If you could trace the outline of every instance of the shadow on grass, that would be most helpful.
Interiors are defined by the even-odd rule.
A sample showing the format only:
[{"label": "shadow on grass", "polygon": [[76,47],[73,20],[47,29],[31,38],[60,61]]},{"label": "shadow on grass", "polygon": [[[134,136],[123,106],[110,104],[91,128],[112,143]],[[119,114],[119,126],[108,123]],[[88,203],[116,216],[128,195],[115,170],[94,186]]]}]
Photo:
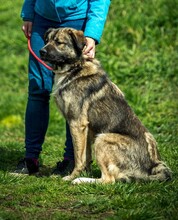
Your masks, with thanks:
[{"label": "shadow on grass", "polygon": [[[19,150],[10,148],[9,146],[9,149],[6,145],[6,148],[0,146],[0,171],[7,172],[13,172],[16,168],[17,165],[19,161],[20,160],[24,158],[24,153],[23,149]],[[40,160],[40,171],[37,177],[49,176],[51,175],[54,168],[55,167],[51,167],[43,165],[43,163],[41,159]]]},{"label": "shadow on grass", "polygon": [[15,150],[17,149],[12,149],[5,147],[7,148],[1,147],[0,148],[0,170],[5,171],[12,171],[15,167],[20,159],[24,157],[24,153],[23,151]]},{"label": "shadow on grass", "polygon": [[[24,158],[24,150],[23,148],[17,149],[17,146],[7,145],[6,143],[6,147],[5,147],[1,145],[0,148],[0,171],[7,172],[12,172],[16,169],[17,163],[18,165],[19,160]],[[50,167],[43,164],[43,162],[40,157],[40,170],[39,177],[46,176],[50,176],[52,173],[54,169],[54,167]],[[92,166],[91,173],[85,174],[86,175],[91,177],[91,176],[95,178],[99,178],[101,175],[100,171],[96,163],[93,163]]]}]

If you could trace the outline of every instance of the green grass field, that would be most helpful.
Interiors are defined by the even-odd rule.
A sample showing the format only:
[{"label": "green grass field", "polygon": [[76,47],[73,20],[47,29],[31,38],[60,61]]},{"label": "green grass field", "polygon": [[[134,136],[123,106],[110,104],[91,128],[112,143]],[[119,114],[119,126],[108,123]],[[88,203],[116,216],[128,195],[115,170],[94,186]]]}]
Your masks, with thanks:
[{"label": "green grass field", "polygon": [[[60,178],[53,179],[48,176],[41,178],[31,176],[23,177],[13,177],[8,173],[14,169],[18,160],[24,155],[24,116],[26,105],[28,81],[27,71],[28,53],[26,40],[21,31],[21,20],[19,16],[22,4],[22,0],[8,1],[0,0],[0,24],[1,28],[0,39],[0,51],[1,55],[0,64],[0,181],[0,220],[63,219],[87,219],[138,220],[178,220],[178,11],[178,0],[135,0],[113,0],[111,6],[101,43],[97,48],[97,56],[113,81],[119,86],[124,93],[129,103],[148,129],[153,133],[158,143],[158,147],[163,158],[171,168],[173,172],[173,177],[172,181],[161,183],[157,182],[143,183],[132,183],[128,184],[118,183],[111,185],[85,185],[74,186]],[[65,139],[65,122],[55,106],[53,99],[51,99],[51,107],[50,124],[41,156],[45,173],[49,172],[62,157]],[[100,172],[94,161],[93,168],[93,175],[99,178]]]}]

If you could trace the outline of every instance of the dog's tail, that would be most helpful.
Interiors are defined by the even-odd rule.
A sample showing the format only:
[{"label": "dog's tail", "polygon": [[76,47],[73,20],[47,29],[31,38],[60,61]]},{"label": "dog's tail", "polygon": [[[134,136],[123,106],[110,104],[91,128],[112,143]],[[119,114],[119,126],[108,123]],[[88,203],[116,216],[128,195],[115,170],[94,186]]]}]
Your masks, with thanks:
[{"label": "dog's tail", "polygon": [[170,168],[162,161],[158,161],[160,162],[154,166],[151,171],[151,174],[148,176],[149,180],[154,181],[152,180],[162,181],[166,181],[171,179],[172,177],[172,172]]},{"label": "dog's tail", "polygon": [[154,164],[152,169],[151,170],[150,175],[148,177],[149,180],[154,180],[163,181],[170,180],[172,176],[172,172],[168,166],[162,161],[161,162],[160,156],[157,150],[156,142],[153,136],[148,132],[145,133],[145,138],[148,145],[148,150],[150,158],[153,164]]}]

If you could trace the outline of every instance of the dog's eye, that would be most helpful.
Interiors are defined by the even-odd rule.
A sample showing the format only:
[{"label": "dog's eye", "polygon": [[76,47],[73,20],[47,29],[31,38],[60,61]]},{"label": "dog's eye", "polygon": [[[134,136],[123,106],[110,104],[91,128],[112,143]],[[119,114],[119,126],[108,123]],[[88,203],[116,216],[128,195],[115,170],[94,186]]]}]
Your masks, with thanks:
[{"label": "dog's eye", "polygon": [[47,38],[45,39],[44,40],[45,44],[47,44],[49,39]]},{"label": "dog's eye", "polygon": [[60,45],[61,43],[62,42],[56,41],[55,40],[56,45]]},{"label": "dog's eye", "polygon": [[60,45],[65,44],[65,43],[58,40],[55,40],[56,45]]}]

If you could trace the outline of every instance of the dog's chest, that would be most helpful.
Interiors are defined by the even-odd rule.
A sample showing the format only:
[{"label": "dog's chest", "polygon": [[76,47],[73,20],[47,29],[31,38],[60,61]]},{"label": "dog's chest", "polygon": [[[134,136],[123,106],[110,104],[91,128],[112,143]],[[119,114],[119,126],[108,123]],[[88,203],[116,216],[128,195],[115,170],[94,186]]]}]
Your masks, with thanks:
[{"label": "dog's chest", "polygon": [[54,85],[53,94],[55,101],[59,109],[63,112],[64,106],[65,106],[64,103],[64,97],[62,95],[62,86],[63,88],[62,84],[61,84],[65,77],[60,77],[60,78],[56,76],[55,77],[55,81]]},{"label": "dog's chest", "polygon": [[78,115],[79,111],[77,106],[76,108],[76,106],[79,100],[76,95],[74,90],[70,88],[70,82],[68,82],[64,83],[65,79],[65,77],[60,77],[57,82],[56,80],[55,83],[53,93],[55,101],[57,105],[57,106],[64,116],[65,118],[71,117],[71,113],[74,116]]}]

